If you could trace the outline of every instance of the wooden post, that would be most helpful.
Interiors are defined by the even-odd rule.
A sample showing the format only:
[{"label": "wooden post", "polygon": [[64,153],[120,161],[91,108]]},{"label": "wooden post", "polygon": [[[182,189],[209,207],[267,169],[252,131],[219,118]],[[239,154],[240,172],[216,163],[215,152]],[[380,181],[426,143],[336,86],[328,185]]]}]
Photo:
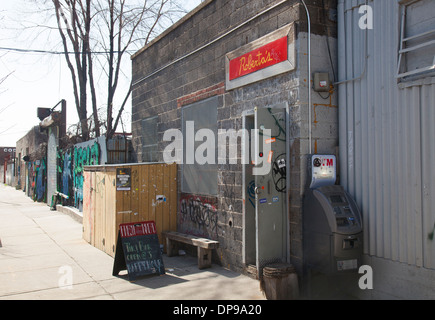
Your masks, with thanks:
[{"label": "wooden post", "polygon": [[199,269],[203,269],[210,268],[211,266],[211,261],[212,251],[211,249],[207,249],[200,247],[197,248],[198,258],[198,267]]},{"label": "wooden post", "polygon": [[171,241],[167,236],[166,238],[166,247],[167,255],[168,257],[172,257],[178,254],[174,251],[176,251],[176,247],[174,241]]}]

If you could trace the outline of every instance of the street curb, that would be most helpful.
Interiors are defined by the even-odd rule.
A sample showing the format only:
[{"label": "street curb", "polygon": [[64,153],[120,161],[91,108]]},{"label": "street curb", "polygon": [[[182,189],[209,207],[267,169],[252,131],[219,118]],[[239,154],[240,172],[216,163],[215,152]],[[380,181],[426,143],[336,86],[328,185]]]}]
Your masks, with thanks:
[{"label": "street curb", "polygon": [[78,222],[82,224],[83,222],[83,214],[77,209],[72,207],[68,207],[60,205],[56,205],[56,209],[57,211],[65,214],[68,215]]}]

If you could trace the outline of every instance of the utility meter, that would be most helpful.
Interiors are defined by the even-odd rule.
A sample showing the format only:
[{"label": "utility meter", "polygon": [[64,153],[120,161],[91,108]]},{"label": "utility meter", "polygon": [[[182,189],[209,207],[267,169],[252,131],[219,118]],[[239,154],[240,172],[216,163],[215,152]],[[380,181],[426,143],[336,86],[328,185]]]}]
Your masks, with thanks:
[{"label": "utility meter", "polygon": [[330,88],[331,80],[330,82],[329,74],[327,73],[314,73],[314,90],[317,92],[329,92]]}]

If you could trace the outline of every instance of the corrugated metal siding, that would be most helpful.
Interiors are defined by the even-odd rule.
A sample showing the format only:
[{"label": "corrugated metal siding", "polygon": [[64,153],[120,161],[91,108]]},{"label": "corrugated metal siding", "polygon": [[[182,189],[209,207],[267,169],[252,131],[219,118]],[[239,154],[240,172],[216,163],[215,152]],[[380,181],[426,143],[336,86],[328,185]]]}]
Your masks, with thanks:
[{"label": "corrugated metal siding", "polygon": [[122,164],[127,163],[131,160],[129,156],[129,145],[130,141],[125,138],[117,137],[116,138],[110,139],[106,142],[107,146],[107,164]]},{"label": "corrugated metal siding", "polygon": [[[365,232],[365,253],[370,255],[428,268],[435,268],[435,240],[430,240],[428,236],[434,229],[435,218],[435,80],[429,79],[399,85],[395,77],[400,35],[399,6],[397,1],[393,0],[367,2],[373,8],[374,18],[374,30],[365,30],[359,29],[358,22],[362,16],[358,13],[359,5],[364,5],[365,1],[352,1],[344,0],[339,2],[339,64],[340,80],[353,79],[363,74],[362,78],[339,85],[341,182],[356,199],[363,212]],[[367,69],[364,68],[366,35],[367,37]]]}]

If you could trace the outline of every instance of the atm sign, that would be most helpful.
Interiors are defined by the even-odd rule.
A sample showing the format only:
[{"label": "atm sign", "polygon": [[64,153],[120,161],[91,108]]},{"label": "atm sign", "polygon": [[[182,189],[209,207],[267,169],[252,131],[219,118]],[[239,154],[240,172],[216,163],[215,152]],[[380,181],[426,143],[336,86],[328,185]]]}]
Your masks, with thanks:
[{"label": "atm sign", "polygon": [[324,159],[324,161],[323,166],[332,167],[334,166],[334,159]]},{"label": "atm sign", "polygon": [[314,167],[334,167],[334,158],[315,158],[313,162]]}]

